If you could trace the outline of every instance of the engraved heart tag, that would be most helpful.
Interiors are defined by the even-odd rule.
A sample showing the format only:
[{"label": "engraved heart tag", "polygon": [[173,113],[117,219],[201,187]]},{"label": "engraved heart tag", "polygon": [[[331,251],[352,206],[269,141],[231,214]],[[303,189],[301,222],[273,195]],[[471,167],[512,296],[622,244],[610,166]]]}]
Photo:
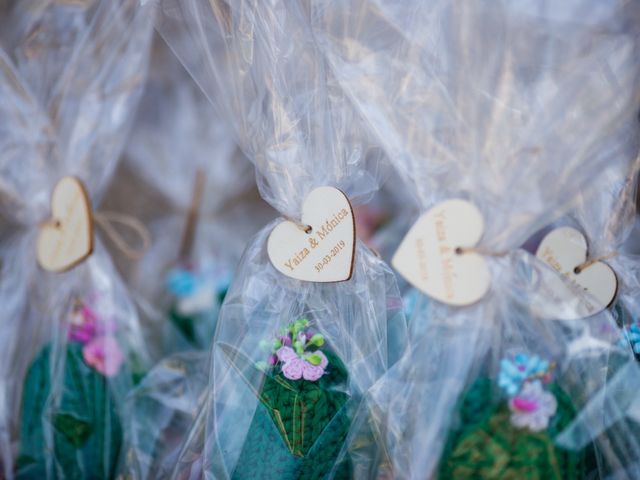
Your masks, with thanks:
[{"label": "engraved heart tag", "polygon": [[81,181],[74,177],[63,177],[56,185],[53,191],[51,203],[52,217],[50,221],[41,226],[36,246],[38,263],[43,269],[54,272],[63,272],[78,264],[90,255],[93,250],[93,224],[89,197]]},{"label": "engraved heart tag", "polygon": [[548,300],[546,308],[548,312],[545,316],[565,320],[571,320],[591,316],[607,308],[614,300],[617,289],[617,278],[612,268],[603,262],[597,261],[579,268],[587,259],[587,242],[582,232],[570,227],[561,227],[553,230],[544,237],[536,252],[536,256],[564,277],[565,281],[558,277],[551,277],[545,280],[543,287]]},{"label": "engraved heart tag", "polygon": [[355,249],[355,227],[353,211],[350,202],[344,193],[334,187],[320,187],[313,190],[307,197],[302,208],[301,224],[286,220],[277,225],[270,233],[267,244],[267,250],[271,262],[276,269],[285,275],[300,280],[318,282],[338,282],[350,279],[352,274]]},{"label": "engraved heart tag", "polygon": [[484,296],[490,285],[490,273],[485,258],[474,252],[466,252],[461,249],[474,247],[483,235],[484,225],[482,214],[473,204],[461,199],[453,199],[439,203],[421,216],[406,235],[392,259],[392,265],[407,281],[422,292],[437,300],[451,305],[460,306],[472,304]]}]

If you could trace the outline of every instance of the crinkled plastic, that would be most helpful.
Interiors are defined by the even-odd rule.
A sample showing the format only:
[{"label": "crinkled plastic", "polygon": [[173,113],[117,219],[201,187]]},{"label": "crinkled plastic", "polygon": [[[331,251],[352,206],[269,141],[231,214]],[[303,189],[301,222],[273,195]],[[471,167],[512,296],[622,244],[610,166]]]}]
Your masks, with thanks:
[{"label": "crinkled plastic", "polygon": [[[640,347],[638,343],[638,297],[640,293],[638,279],[638,256],[626,251],[624,243],[634,225],[636,189],[639,160],[631,161],[637,149],[637,135],[634,142],[630,142],[630,152],[618,162],[617,168],[610,168],[595,179],[597,188],[593,195],[586,195],[578,197],[578,205],[571,215],[557,222],[556,225],[569,225],[583,232],[588,242],[591,258],[602,258],[614,270],[618,286],[616,298],[609,308],[620,330],[611,327],[601,332],[593,332],[592,346],[602,350],[609,347],[602,339],[615,341],[611,347],[615,350],[628,350],[637,360]],[[611,377],[605,391],[599,393],[589,400],[576,419],[557,441],[568,446],[583,444],[593,432],[588,425],[599,424],[599,430],[606,431],[606,448],[614,452],[616,461],[612,466],[604,462],[600,466],[600,477],[633,478],[640,472],[636,463],[640,445],[637,430],[639,400],[633,392],[637,386],[637,369],[627,368],[621,374]],[[612,355],[610,368],[614,372],[621,367],[618,355]]]},{"label": "crinkled plastic", "polygon": [[[437,475],[447,478],[520,478],[528,472],[544,477],[559,478],[569,470],[548,469],[550,464],[580,466],[585,474],[597,468],[625,475],[624,466],[637,461],[638,448],[632,445],[617,451],[608,447],[607,419],[625,410],[629,400],[620,387],[611,392],[602,389],[605,385],[634,385],[635,366],[629,353],[613,347],[618,340],[617,327],[609,311],[576,322],[543,319],[534,306],[549,303],[542,287],[557,274],[518,247],[536,231],[563,215],[579,193],[588,191],[607,168],[616,165],[623,170],[635,157],[630,130],[637,125],[638,98],[637,93],[637,7],[626,2],[518,2],[514,3],[449,1],[419,2],[409,5],[385,0],[315,2],[308,22],[333,72],[379,140],[423,212],[443,199],[464,198],[477,205],[485,218],[485,231],[479,245],[491,267],[491,288],[484,298],[470,307],[452,308],[434,301],[417,301],[410,324],[413,347],[371,391],[371,402],[378,407],[378,426],[386,438],[395,478],[423,478]],[[511,438],[513,421],[507,420],[509,397],[498,388],[502,359],[513,359],[518,353],[554,361],[555,402],[571,399],[563,421],[565,427],[591,399],[600,396],[600,408],[582,422],[582,437],[559,445],[559,429],[548,427],[541,434],[543,444],[569,449],[570,458],[559,451],[546,449],[547,454],[527,459],[508,438],[526,439],[530,450],[530,430]],[[489,387],[476,396],[478,382]],[[470,408],[482,417],[465,415]],[[496,414],[487,407],[504,409]]]},{"label": "crinkled plastic", "polygon": [[[369,478],[375,469],[380,449],[375,437],[354,419],[369,416],[362,396],[392,365],[406,345],[406,328],[395,277],[386,265],[361,243],[357,242],[353,277],[342,283],[317,284],[290,279],[277,272],[267,256],[266,242],[275,222],[258,232],[246,249],[224,303],[215,336],[207,400],[191,432],[172,477],[199,476],[206,478]],[[261,195],[280,212],[290,218],[299,218],[303,200],[316,187],[328,185],[340,188],[355,205],[367,200],[378,187],[382,174],[379,149],[372,148],[358,117],[315,48],[306,25],[306,6],[285,2],[221,2],[168,0],[159,3],[159,30],[211,100],[217,103],[233,125],[242,149],[255,164]]]},{"label": "crinkled plastic", "polygon": [[[266,209],[248,204],[248,192],[255,183],[252,166],[241,153],[225,120],[219,116],[161,39],[157,38],[151,72],[126,152],[127,175],[137,178],[138,189],[159,196],[137,210],[148,218],[153,240],[150,248],[134,268],[129,282],[150,317],[150,335],[163,334],[155,342],[160,355],[191,348],[209,349],[221,303],[244,246],[242,239],[255,233],[260,216]],[[227,210],[233,213],[233,222],[228,221]]]},{"label": "crinkled plastic", "polygon": [[[582,335],[582,345],[604,352],[608,349],[619,350],[629,350],[638,358],[638,299],[640,293],[638,279],[638,256],[628,251],[625,244],[635,223],[638,170],[640,166],[640,157],[637,157],[639,139],[635,125],[631,124],[626,151],[605,170],[601,171],[592,181],[594,191],[579,192],[575,202],[576,206],[569,215],[555,222],[542,232],[545,233],[556,227],[570,226],[583,233],[587,241],[589,258],[602,258],[615,272],[618,286],[615,299],[609,307],[619,331],[612,325],[603,325],[600,331],[585,329]],[[585,444],[589,439],[600,431],[606,431],[606,444],[601,441],[598,447],[608,449],[616,455],[608,455],[613,466],[601,461],[598,474],[603,478],[633,478],[640,472],[635,464],[640,447],[637,434],[638,409],[639,403],[632,391],[637,383],[637,370],[630,367],[610,379],[606,389],[592,397],[558,440],[559,444],[572,448]],[[617,371],[627,358],[614,353],[610,357],[612,372]],[[622,130],[619,137],[625,137]],[[530,246],[537,246],[535,240]]]},{"label": "crinkled plastic", "polygon": [[0,303],[4,309],[0,369],[0,446],[4,478],[54,478],[113,478],[117,472],[122,438],[121,402],[148,361],[135,310],[97,233],[93,252],[84,262],[64,273],[47,273],[36,264],[36,240],[40,224],[51,218],[50,199],[53,188],[62,176],[75,175],[83,182],[96,209],[120,154],[146,74],[151,26],[150,11],[131,0],[70,2],[15,2],[4,36],[7,51],[0,51],[0,208],[10,227],[1,240],[2,278],[0,285]]},{"label": "crinkled plastic", "polygon": [[[246,241],[263,222],[267,209],[251,200],[248,189],[255,185],[252,166],[238,149],[231,131],[162,40],[155,43],[150,75],[126,153],[127,174],[138,178],[137,183],[163,200],[138,210],[148,218],[153,239],[151,247],[133,270],[129,280],[148,323],[146,327],[158,357],[175,351],[198,350],[173,355],[163,360],[149,372],[128,398],[126,468],[138,478],[166,478],[170,476],[190,428],[205,398],[209,368],[209,352],[221,304]],[[203,181],[202,197],[196,206],[199,216],[190,218],[198,175]],[[187,239],[188,221],[195,227],[191,240]]]},{"label": "crinkled plastic", "polygon": [[127,397],[127,417],[129,421],[127,428],[129,442],[126,454],[126,467],[128,471],[135,472],[136,478],[169,478],[180,456],[183,444],[206,397],[208,377],[209,353],[202,351],[189,351],[179,353],[164,359],[146,374],[144,378]]}]

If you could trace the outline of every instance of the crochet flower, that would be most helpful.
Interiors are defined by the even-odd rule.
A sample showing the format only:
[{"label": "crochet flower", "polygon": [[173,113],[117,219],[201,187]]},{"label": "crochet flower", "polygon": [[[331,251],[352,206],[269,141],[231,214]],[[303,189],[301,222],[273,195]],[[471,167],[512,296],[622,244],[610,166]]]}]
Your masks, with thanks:
[{"label": "crochet flower", "polygon": [[68,337],[70,341],[86,344],[97,336],[110,334],[114,334],[117,326],[113,320],[100,317],[96,312],[95,307],[91,306],[88,302],[77,300],[75,305],[71,314]]},{"label": "crochet flower", "polygon": [[517,354],[513,360],[507,359],[503,359],[500,364],[500,371],[498,379],[498,385],[505,391],[508,396],[516,395],[520,390],[526,381],[538,378],[547,383],[550,379],[549,369],[550,365],[548,361],[542,359],[537,355],[529,357],[527,354]]},{"label": "crochet flower", "polygon": [[620,341],[620,346],[624,348],[627,344],[630,344],[635,354],[640,354],[640,326],[635,323],[630,326],[622,330],[622,337]]},{"label": "crochet flower", "polygon": [[521,428],[527,428],[535,433],[544,430],[548,427],[550,418],[554,415],[557,409],[557,400],[553,394],[544,390],[540,381],[525,383],[520,393],[512,398],[509,402],[509,408],[511,412],[511,423],[515,426]]},{"label": "crochet flower", "polygon": [[318,381],[322,376],[328,363],[327,357],[320,351],[302,356],[300,356],[290,347],[285,346],[279,349],[277,353],[278,359],[283,362],[282,371],[284,376],[291,380],[298,380],[302,378],[309,381]]},{"label": "crochet flower", "polygon": [[69,339],[72,341],[83,343],[87,343],[95,336],[98,325],[98,321],[97,316],[92,309],[82,303],[78,303],[74,308],[71,317],[71,323],[68,335]]},{"label": "crochet flower", "polygon": [[124,361],[124,356],[119,347],[118,343],[115,338],[109,335],[101,336],[95,338],[84,346],[82,351],[85,362],[103,375],[109,377],[115,376],[118,372]]},{"label": "crochet flower", "polygon": [[168,290],[174,295],[180,297],[187,297],[195,293],[200,288],[200,280],[193,270],[186,268],[177,267],[169,271],[166,281]]},{"label": "crochet flower", "polygon": [[281,330],[279,335],[271,342],[261,341],[261,348],[270,352],[266,362],[258,362],[258,367],[263,370],[279,366],[284,377],[290,380],[298,380],[317,381],[324,375],[328,362],[327,356],[319,348],[324,345],[324,338],[321,334],[313,332],[309,327],[309,320],[303,319],[294,322]]},{"label": "crochet flower", "polygon": [[170,270],[167,276],[167,287],[170,293],[177,297],[177,308],[179,312],[184,315],[190,315],[208,311],[213,308],[217,301],[217,296],[228,289],[230,282],[230,275],[225,271],[219,268],[205,267],[198,269],[188,266],[184,267],[177,267]]}]

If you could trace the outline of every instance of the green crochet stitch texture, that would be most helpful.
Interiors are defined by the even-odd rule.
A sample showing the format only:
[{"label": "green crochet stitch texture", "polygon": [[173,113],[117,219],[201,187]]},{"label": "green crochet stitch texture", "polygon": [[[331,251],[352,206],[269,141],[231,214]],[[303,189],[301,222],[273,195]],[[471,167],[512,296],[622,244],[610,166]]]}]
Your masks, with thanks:
[{"label": "green crochet stitch texture", "polygon": [[337,458],[343,446],[351,421],[348,411],[349,396],[344,391],[347,375],[345,368],[337,356],[325,351],[329,364],[325,375],[316,382],[301,380],[294,381],[287,379],[276,369],[266,373],[264,382],[258,395],[260,402],[256,410],[235,469],[232,476],[233,480],[259,479],[264,480],[307,480],[324,479],[332,472],[332,478],[347,479],[351,477],[351,466],[349,461],[345,460],[336,465]]},{"label": "green crochet stitch texture", "polygon": [[502,401],[497,404],[492,399],[495,387],[489,378],[479,378],[469,390],[459,406],[460,427],[451,431],[439,468],[438,480],[459,479],[552,480],[585,478],[586,472],[586,451],[575,452],[562,449],[553,443],[553,438],[569,424],[576,414],[575,410],[568,396],[556,384],[550,384],[547,388],[556,396],[558,408],[546,431],[536,432],[515,427],[510,423],[510,412],[506,401]]},{"label": "green crochet stitch texture", "polygon": [[[25,379],[22,403],[20,443],[16,474],[18,479],[108,479],[115,478],[122,440],[122,429],[117,408],[110,390],[110,385],[123,380],[122,373],[115,377],[108,379],[86,364],[83,359],[81,343],[70,343],[66,349],[61,400],[57,406],[50,405],[51,381],[50,346],[45,347],[31,365]],[[53,451],[46,450],[51,443],[45,439],[51,439]]]}]

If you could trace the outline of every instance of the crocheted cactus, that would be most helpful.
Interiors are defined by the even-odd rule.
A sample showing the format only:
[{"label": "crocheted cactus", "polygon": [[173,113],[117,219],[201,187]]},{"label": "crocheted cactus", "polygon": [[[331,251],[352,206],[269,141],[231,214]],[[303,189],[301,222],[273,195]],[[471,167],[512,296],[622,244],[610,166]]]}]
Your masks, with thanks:
[{"label": "crocheted cactus", "polygon": [[[243,448],[232,475],[233,480],[263,479],[267,480],[298,479],[310,480],[327,478],[331,472],[331,478],[348,479],[351,475],[351,465],[348,458],[339,458],[351,423],[349,396],[346,392],[347,371],[339,358],[326,349],[323,354],[326,358],[324,371],[317,380],[308,380],[302,377],[295,379],[288,378],[278,365],[263,372],[251,365],[243,365],[237,370],[257,377],[264,376],[261,388],[255,392],[259,402],[244,442]],[[244,374],[240,374],[250,387],[254,383]],[[236,352],[233,356],[235,362],[241,361],[242,356]],[[313,355],[313,351],[304,354]]]},{"label": "crocheted cactus", "polygon": [[[199,349],[205,349],[209,347],[217,319],[219,306],[222,305],[228,289],[228,283],[219,279],[217,283],[207,279],[206,275],[200,274],[189,269],[176,267],[170,271],[167,277],[167,286],[170,293],[175,297],[169,311],[169,318],[172,323],[192,346]],[[205,301],[199,299],[200,295]]]},{"label": "crocheted cactus", "polygon": [[109,479],[115,477],[122,440],[122,430],[118,410],[110,391],[119,382],[123,381],[123,372],[108,379],[84,362],[81,343],[69,343],[66,349],[63,373],[58,381],[62,382],[59,395],[52,394],[51,363],[51,346],[45,347],[31,365],[25,380],[22,405],[19,456],[17,464],[17,478],[22,479],[66,478],[71,479]]},{"label": "crocheted cactus", "polygon": [[197,346],[197,338],[195,325],[200,317],[200,315],[184,315],[179,312],[176,304],[174,302],[169,312],[169,319],[178,330],[190,344]]},{"label": "crocheted cactus", "polygon": [[510,411],[505,400],[496,402],[493,382],[487,378],[479,378],[469,390],[462,400],[458,410],[460,417],[459,426],[451,432],[440,465],[438,478],[442,480],[449,479],[533,479],[556,480],[571,478],[584,478],[586,469],[587,451],[576,452],[564,450],[553,443],[553,438],[569,424],[575,415],[575,410],[568,396],[555,384],[548,384],[548,390],[556,397],[557,409],[545,430],[537,432],[514,426],[510,418]]}]

